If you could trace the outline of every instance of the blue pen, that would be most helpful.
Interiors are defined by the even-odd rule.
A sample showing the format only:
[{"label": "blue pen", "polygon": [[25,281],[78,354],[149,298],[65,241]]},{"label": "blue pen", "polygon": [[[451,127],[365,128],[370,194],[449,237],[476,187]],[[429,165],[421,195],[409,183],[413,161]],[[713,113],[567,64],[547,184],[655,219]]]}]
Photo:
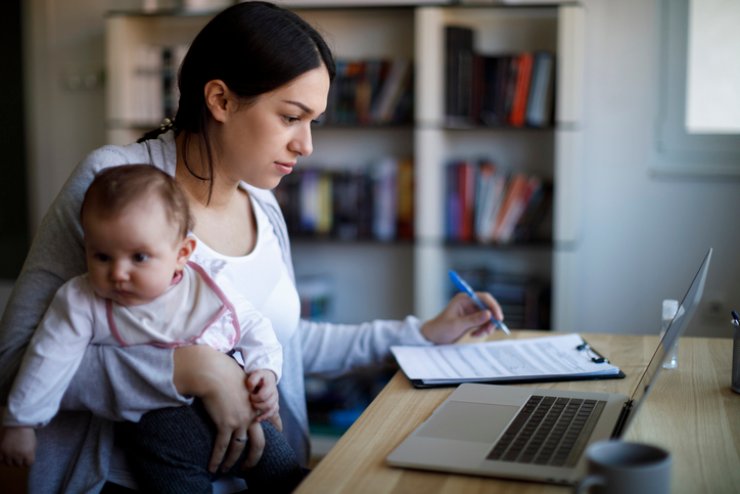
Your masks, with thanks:
[{"label": "blue pen", "polygon": [[[471,288],[454,270],[449,270],[449,276],[452,281],[459,290],[465,292],[481,310],[490,310],[480,299]],[[509,329],[503,322],[498,320],[492,314],[491,318],[491,322],[497,327],[502,330],[505,334],[509,335],[511,334]]]}]

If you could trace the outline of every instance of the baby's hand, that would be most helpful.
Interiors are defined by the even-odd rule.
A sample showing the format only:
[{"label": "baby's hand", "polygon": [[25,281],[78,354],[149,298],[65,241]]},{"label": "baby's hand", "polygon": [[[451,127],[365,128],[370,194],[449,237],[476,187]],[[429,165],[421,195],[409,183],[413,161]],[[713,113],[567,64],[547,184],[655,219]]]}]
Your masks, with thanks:
[{"label": "baby's hand", "polygon": [[3,427],[0,433],[0,463],[10,466],[24,467],[28,467],[33,464],[35,459],[36,439],[35,429],[29,427]]},{"label": "baby's hand", "polygon": [[279,410],[278,395],[275,375],[272,371],[266,370],[256,370],[249,374],[247,378],[247,388],[250,394],[250,400],[252,405],[258,412],[259,416],[257,420],[262,421],[277,415]]}]

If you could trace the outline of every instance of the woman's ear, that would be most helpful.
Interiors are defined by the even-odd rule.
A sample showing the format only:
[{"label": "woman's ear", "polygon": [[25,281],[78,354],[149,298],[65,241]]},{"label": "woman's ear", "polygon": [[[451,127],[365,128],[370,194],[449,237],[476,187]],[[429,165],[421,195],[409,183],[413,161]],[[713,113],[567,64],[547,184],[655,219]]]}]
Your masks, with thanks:
[{"label": "woman's ear", "polygon": [[233,104],[231,92],[224,82],[220,80],[211,80],[206,83],[204,87],[204,96],[206,104],[209,109],[211,114],[216,121],[220,122],[224,122],[231,104]]},{"label": "woman's ear", "polygon": [[196,240],[192,237],[186,236],[181,243],[178,251],[177,262],[177,271],[184,269],[184,268],[193,252],[196,246]]}]

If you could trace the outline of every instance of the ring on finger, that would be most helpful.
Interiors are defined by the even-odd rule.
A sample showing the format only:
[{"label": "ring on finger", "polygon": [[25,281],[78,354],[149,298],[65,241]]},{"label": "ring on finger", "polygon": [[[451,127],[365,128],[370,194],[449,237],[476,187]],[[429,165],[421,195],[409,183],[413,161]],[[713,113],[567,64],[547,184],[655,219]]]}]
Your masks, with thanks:
[{"label": "ring on finger", "polygon": [[247,439],[246,437],[232,437],[232,441],[240,443],[245,443]]}]

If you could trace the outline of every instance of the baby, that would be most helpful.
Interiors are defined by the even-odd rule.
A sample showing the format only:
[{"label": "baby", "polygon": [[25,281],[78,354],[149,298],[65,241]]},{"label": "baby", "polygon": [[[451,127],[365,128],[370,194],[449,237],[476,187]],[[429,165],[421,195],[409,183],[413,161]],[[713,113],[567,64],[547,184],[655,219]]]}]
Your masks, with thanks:
[{"label": "baby", "polygon": [[[57,412],[64,393],[79,366],[87,345],[154,345],[164,347],[204,344],[223,352],[239,351],[243,360],[250,399],[265,432],[266,447],[261,462],[243,475],[251,485],[273,475],[277,483],[302,478],[302,470],[283,436],[265,420],[279,422],[277,385],[282,369],[282,349],[269,322],[223,280],[217,283],[199,266],[189,261],[197,242],[189,233],[193,226],[186,198],[171,176],[149,165],[124,165],[101,170],[87,190],[80,211],[88,272],[66,282],[57,292],[30,343],[9,397],[0,445],[0,461],[8,465],[27,466],[33,464],[36,446],[35,428],[45,426]],[[207,493],[213,478],[206,467],[216,432],[201,404],[146,413],[139,424],[126,425],[129,462],[142,489],[162,492],[161,479],[166,479],[166,489],[172,492],[199,491],[194,484],[200,484]],[[152,442],[183,441],[168,448],[180,455],[174,462],[192,461],[187,469],[170,461],[156,462],[159,452],[167,451],[167,446]],[[175,427],[180,433],[152,434]],[[206,422],[193,426],[188,420]],[[238,461],[233,473],[240,473]],[[147,452],[130,451],[141,447]]]}]

